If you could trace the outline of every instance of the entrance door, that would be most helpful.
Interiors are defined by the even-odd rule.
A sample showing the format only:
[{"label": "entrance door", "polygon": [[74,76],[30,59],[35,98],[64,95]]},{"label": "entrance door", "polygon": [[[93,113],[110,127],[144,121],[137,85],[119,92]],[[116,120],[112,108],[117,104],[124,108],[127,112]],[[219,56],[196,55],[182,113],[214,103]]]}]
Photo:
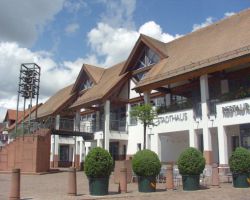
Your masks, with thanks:
[{"label": "entrance door", "polygon": [[60,158],[59,156],[60,160],[60,167],[68,167],[68,164],[70,167],[69,158],[69,145],[60,145]]},{"label": "entrance door", "polygon": [[119,160],[119,142],[110,142],[110,146],[109,151],[114,161],[115,160]]}]

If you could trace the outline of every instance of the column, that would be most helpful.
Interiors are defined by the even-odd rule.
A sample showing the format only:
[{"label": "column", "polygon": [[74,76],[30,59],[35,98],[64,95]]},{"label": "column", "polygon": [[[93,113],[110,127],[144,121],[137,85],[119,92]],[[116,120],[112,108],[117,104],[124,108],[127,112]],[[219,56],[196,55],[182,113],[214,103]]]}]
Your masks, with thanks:
[{"label": "column", "polygon": [[203,136],[204,152],[204,156],[206,160],[206,164],[212,164],[212,151],[211,134],[208,125],[208,120],[209,122],[208,115],[209,113],[207,104],[207,100],[209,100],[209,91],[208,82],[208,78],[207,74],[200,77],[200,81],[201,99],[202,116],[203,128]]},{"label": "column", "polygon": [[146,104],[150,104],[150,95],[151,91],[146,91],[143,93],[144,97],[144,103]]},{"label": "column", "polygon": [[[80,147],[78,139],[78,137],[74,136],[75,144],[74,143],[73,157],[74,167],[75,165],[76,169],[80,169],[80,154],[79,156],[80,150],[79,152]],[[80,132],[80,110],[77,110],[75,116],[74,123],[75,121],[74,125],[74,129],[76,132]]]},{"label": "column", "polygon": [[80,161],[80,169],[83,170],[83,158],[84,160],[83,155],[83,141],[84,140],[80,139],[80,150],[79,148],[80,152],[80,159],[79,157]]},{"label": "column", "polygon": [[74,127],[75,131],[80,132],[80,110],[78,110],[75,115],[75,121],[74,119],[75,123],[74,125],[75,129]]},{"label": "column", "polygon": [[228,163],[228,149],[227,134],[224,126],[218,126],[218,135],[219,151],[219,162],[221,166],[225,166],[226,165],[227,167]]},{"label": "column", "polygon": [[110,129],[110,100],[106,100],[104,107],[105,122],[104,133],[104,146],[105,150],[109,151],[109,145]]},{"label": "column", "polygon": [[130,125],[130,116],[131,106],[132,105],[128,104],[126,106],[127,110],[126,108],[126,131],[128,131],[128,125]]},{"label": "column", "polygon": [[167,108],[171,103],[171,95],[172,94],[168,93],[165,95],[166,104]]},{"label": "column", "polygon": [[228,81],[226,78],[225,80],[221,80],[221,94],[224,94],[229,92],[229,88]]},{"label": "column", "polygon": [[[59,136],[57,135],[53,135],[54,138],[53,139],[54,143],[53,141],[53,162],[52,166],[55,168],[59,167],[58,166],[59,158],[58,154],[59,150]],[[60,129],[60,115],[56,115],[55,122],[55,129],[58,130]]]},{"label": "column", "polygon": [[95,128],[96,126],[95,131],[99,131],[100,129],[100,111],[96,111],[96,121],[94,122],[95,124]]},{"label": "column", "polygon": [[190,147],[194,147],[194,148],[198,149],[198,138],[196,130],[192,129],[190,129],[189,132],[189,145]]}]

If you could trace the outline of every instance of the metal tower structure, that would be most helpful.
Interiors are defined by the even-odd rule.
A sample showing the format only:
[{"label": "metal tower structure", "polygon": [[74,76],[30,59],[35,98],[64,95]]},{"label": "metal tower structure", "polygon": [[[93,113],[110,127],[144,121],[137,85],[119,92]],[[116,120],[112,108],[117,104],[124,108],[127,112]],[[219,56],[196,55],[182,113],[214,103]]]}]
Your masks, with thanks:
[{"label": "metal tower structure", "polygon": [[[22,131],[24,134],[24,122],[26,107],[26,101],[30,100],[29,101],[28,107],[29,109],[29,113],[28,128],[30,134],[31,121],[31,117],[32,101],[34,98],[36,101],[36,105],[35,103],[36,108],[37,108],[38,102],[40,83],[40,67],[35,63],[22,63],[20,67],[20,71],[18,89],[17,105],[16,116],[16,122],[15,131],[17,135],[18,120],[19,116],[18,117],[20,99],[23,98],[23,122]],[[37,118],[37,109],[35,111],[35,121]]]}]

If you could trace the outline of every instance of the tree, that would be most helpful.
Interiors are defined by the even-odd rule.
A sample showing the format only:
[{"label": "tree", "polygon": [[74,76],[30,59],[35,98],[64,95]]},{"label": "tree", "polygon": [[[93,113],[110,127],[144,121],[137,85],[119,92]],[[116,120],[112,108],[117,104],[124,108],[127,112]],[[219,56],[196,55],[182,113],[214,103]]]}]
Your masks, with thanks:
[{"label": "tree", "polygon": [[136,117],[143,125],[144,131],[144,137],[143,149],[146,149],[146,130],[147,126],[155,124],[152,122],[157,115],[157,114],[154,110],[152,106],[149,104],[142,104],[144,105],[140,105],[133,107],[130,113],[132,117]]}]

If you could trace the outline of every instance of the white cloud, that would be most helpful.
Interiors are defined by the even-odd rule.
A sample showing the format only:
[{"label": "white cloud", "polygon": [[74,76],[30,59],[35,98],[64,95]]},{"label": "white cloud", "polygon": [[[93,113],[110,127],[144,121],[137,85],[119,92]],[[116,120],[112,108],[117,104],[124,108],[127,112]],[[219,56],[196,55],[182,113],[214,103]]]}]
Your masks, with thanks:
[{"label": "white cloud", "polygon": [[[192,28],[192,32],[205,27],[214,23],[216,19],[212,17],[207,17],[204,23],[203,21],[201,24],[194,24]],[[222,18],[223,19],[227,18],[228,17],[232,16],[236,14],[235,12],[226,12]]]},{"label": "white cloud", "polygon": [[107,24],[103,23],[98,23],[97,26],[88,33],[88,40],[92,50],[92,55],[96,55],[99,59],[99,57],[105,58],[99,62],[101,66],[109,67],[117,63],[126,59],[131,51],[141,32],[142,33],[148,35],[164,42],[168,42],[172,40],[181,36],[182,35],[173,35],[163,32],[160,26],[153,21],[144,23],[138,30],[132,30],[125,28],[114,28]]},{"label": "white cloud", "polygon": [[83,59],[78,59],[73,62],[69,61],[65,61],[62,63],[57,63],[52,59],[52,55],[47,52],[33,52],[26,48],[21,48],[17,43],[11,42],[0,42],[0,71],[3,73],[0,73],[0,109],[2,110],[7,108],[11,108],[15,109],[16,105],[16,101],[18,84],[18,78],[20,66],[21,63],[32,62],[36,62],[41,68],[40,98],[45,99],[50,96],[58,90],[74,82],[78,74],[83,63],[89,61],[94,62],[94,58],[90,57]]},{"label": "white cloud", "polygon": [[168,34],[170,33],[165,33],[163,32],[161,27],[153,21],[151,21],[144,23],[139,29],[139,33],[141,33],[150,36],[163,42],[168,42],[173,40],[177,38],[183,36],[179,34],[174,35]]},{"label": "white cloud", "polygon": [[79,12],[82,8],[87,8],[88,6],[88,4],[84,1],[86,0],[67,0],[66,2],[65,0],[64,6],[67,10],[67,11],[71,13],[75,13]]},{"label": "white cloud", "polygon": [[65,28],[65,33],[68,34],[72,34],[76,32],[80,27],[78,23],[71,23],[73,24],[68,24]]},{"label": "white cloud", "polygon": [[0,0],[0,23],[1,27],[0,32],[0,41],[8,42],[13,41],[17,42],[23,45],[32,45],[35,41],[38,35],[42,30],[45,24],[49,21],[53,20],[54,16],[63,8],[63,4],[64,0],[35,0],[37,1],[31,0],[20,1],[14,0]]},{"label": "white cloud", "polygon": [[224,14],[225,18],[228,17],[232,16],[236,14],[235,12],[227,12],[225,13]]},{"label": "white cloud", "polygon": [[205,22],[204,22],[200,24],[194,24],[192,30],[192,32],[205,27],[212,24],[214,20],[214,18],[213,17],[209,17],[207,18],[206,18]]},{"label": "white cloud", "polygon": [[136,6],[136,0],[102,0],[98,2],[102,2],[105,5],[106,9],[106,11],[102,14],[101,15],[101,22],[109,25],[112,27],[121,27],[132,28],[134,27],[133,14],[135,10]]}]

